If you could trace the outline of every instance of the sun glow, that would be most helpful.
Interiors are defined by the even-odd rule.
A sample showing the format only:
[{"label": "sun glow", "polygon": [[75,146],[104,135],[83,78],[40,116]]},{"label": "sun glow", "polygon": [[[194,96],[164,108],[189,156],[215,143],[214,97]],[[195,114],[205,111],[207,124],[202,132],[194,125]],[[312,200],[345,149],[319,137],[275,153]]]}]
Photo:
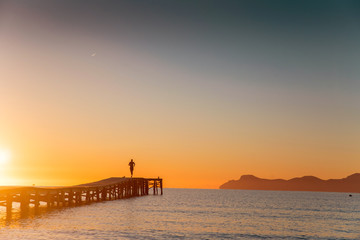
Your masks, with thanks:
[{"label": "sun glow", "polygon": [[0,149],[0,164],[4,164],[10,161],[11,157],[11,155],[10,151],[2,149]]}]

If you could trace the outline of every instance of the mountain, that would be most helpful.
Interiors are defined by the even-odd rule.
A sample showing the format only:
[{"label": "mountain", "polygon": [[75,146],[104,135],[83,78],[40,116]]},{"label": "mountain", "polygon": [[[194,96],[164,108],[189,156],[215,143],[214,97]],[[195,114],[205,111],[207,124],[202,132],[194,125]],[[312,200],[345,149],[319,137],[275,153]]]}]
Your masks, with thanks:
[{"label": "mountain", "polygon": [[335,179],[323,180],[313,176],[306,176],[297,178],[293,178],[289,180],[277,179],[263,179],[256,177],[252,175],[244,175],[238,180],[231,180],[223,184],[218,188],[223,189],[236,189],[259,190],[268,190],[291,191],[308,191],[331,192],[360,192],[360,173],[355,173],[345,178],[339,179]]}]

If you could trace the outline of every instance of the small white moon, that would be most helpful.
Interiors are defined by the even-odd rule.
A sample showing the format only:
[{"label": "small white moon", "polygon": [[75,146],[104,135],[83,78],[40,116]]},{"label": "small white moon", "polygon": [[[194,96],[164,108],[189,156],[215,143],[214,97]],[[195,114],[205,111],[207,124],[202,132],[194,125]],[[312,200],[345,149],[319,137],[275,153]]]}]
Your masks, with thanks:
[{"label": "small white moon", "polygon": [[93,57],[97,56],[96,55],[96,52],[94,52],[90,55]]}]

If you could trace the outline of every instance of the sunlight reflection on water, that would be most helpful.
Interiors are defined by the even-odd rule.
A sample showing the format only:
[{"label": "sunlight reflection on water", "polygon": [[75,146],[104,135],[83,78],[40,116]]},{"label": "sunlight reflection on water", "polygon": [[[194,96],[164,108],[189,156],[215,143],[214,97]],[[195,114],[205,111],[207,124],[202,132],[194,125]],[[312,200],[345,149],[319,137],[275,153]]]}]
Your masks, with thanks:
[{"label": "sunlight reflection on water", "polygon": [[30,213],[26,216],[22,216],[20,212],[14,211],[12,218],[7,218],[3,208],[1,208],[1,224],[0,239],[227,239],[329,239],[360,239],[360,231],[358,224],[360,217],[360,194],[353,194],[352,198],[343,193],[289,192],[261,191],[217,190],[166,189],[163,196],[149,196],[90,204],[79,207],[56,209],[49,211],[45,208],[37,215]]}]

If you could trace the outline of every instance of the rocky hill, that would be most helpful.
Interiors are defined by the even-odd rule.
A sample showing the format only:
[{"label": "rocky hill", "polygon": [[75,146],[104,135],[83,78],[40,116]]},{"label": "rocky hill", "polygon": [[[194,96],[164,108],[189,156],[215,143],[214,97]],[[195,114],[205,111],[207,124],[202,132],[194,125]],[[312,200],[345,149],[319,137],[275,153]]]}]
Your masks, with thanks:
[{"label": "rocky hill", "polygon": [[323,180],[313,176],[307,176],[296,178],[288,180],[278,179],[263,179],[256,177],[252,175],[244,175],[238,180],[231,180],[221,185],[219,189],[236,189],[259,190],[268,190],[291,191],[309,191],[332,192],[360,192],[360,173],[355,173],[345,178],[339,179],[335,179]]}]

